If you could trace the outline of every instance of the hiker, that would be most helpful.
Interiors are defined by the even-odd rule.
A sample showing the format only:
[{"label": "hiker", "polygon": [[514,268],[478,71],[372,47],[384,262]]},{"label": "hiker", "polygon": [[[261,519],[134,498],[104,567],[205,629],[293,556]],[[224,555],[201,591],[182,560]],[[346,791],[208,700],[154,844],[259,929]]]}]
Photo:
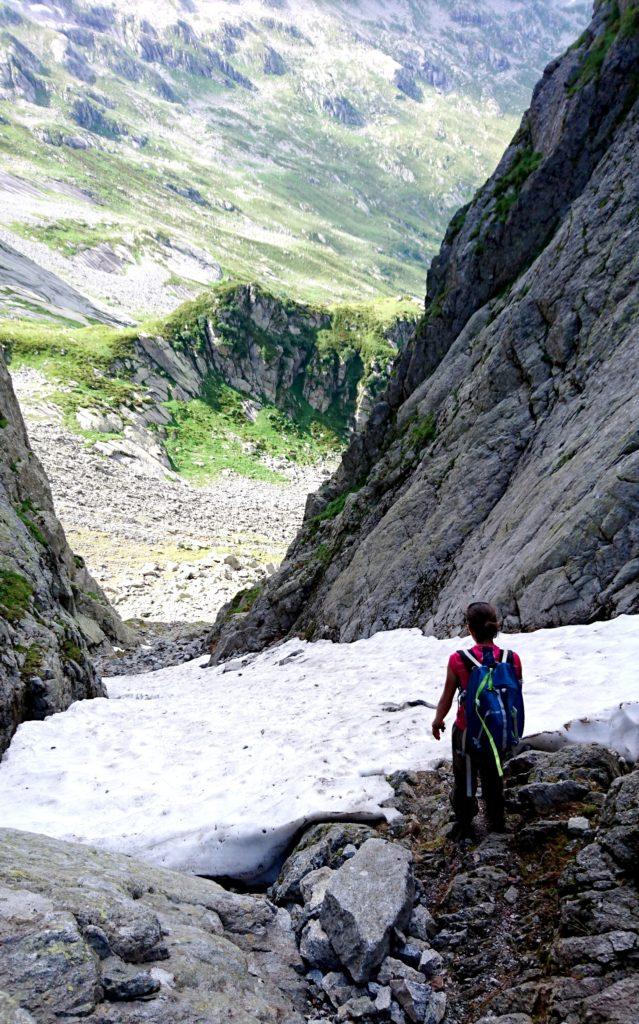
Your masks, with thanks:
[{"label": "hiker", "polygon": [[501,649],[493,642],[500,628],[497,610],[487,602],[474,602],[469,605],[465,614],[467,626],[475,643],[471,649],[454,653],[449,660],[445,685],[432,724],[432,734],[438,741],[445,728],[444,720],[452,705],[455,695],[459,694],[458,712],[452,730],[452,750],[454,783],[451,798],[456,821],[451,834],[455,839],[470,839],[474,837],[472,819],[477,812],[476,789],[479,775],[488,822],[492,831],[503,832],[505,827],[502,760],[521,738],[524,723],[523,700],[521,692],[522,668],[519,656],[514,652]]}]

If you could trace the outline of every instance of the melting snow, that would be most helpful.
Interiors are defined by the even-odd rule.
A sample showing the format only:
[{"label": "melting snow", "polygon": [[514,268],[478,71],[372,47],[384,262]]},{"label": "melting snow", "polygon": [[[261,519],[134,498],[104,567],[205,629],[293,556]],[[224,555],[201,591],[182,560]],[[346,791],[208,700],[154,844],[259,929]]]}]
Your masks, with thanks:
[{"label": "melting snow", "polygon": [[[0,821],[5,825],[131,853],[159,865],[205,874],[256,877],[268,869],[303,822],[331,814],[382,813],[382,803],[392,794],[384,775],[396,769],[427,767],[449,753],[448,742],[438,744],[430,734],[431,711],[423,706],[392,713],[383,706],[418,698],[437,703],[449,654],[467,641],[426,637],[417,630],[397,630],[348,645],[293,640],[260,655],[204,671],[202,658],[179,667],[107,681],[110,698],[79,702],[45,721],[22,724],[0,766]],[[618,749],[628,759],[639,759],[639,708],[636,682],[639,659],[639,617],[622,616],[613,621],[508,636],[506,645],[519,651],[523,659],[528,733],[560,729],[553,741],[598,740]]]}]

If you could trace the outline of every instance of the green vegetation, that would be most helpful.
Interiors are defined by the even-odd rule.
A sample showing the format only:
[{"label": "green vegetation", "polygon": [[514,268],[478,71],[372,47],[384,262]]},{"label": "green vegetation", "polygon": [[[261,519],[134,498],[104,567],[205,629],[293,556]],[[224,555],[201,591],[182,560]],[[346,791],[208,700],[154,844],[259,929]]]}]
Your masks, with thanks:
[{"label": "green vegetation", "polygon": [[333,548],[329,545],[325,543],[320,543],[314,553],[315,560],[325,567],[329,564],[333,556],[334,552]]},{"label": "green vegetation", "polygon": [[21,503],[16,509],[18,516],[27,528],[35,540],[42,545],[46,546],[47,542],[43,533],[30,516],[37,512],[31,501],[28,499]]},{"label": "green vegetation", "polygon": [[335,518],[342,512],[345,506],[346,500],[350,492],[346,492],[329,502],[323,510],[313,518],[313,522],[318,523]]},{"label": "green vegetation", "polygon": [[639,34],[639,3],[633,2],[627,7],[621,16],[619,27],[619,34],[621,38],[628,38],[633,36]]},{"label": "green vegetation", "polygon": [[8,423],[8,419],[2,415],[0,415],[0,429],[3,429],[7,427]]},{"label": "green vegetation", "polygon": [[90,407],[108,411],[133,402],[140,391],[124,376],[114,374],[112,368],[115,361],[131,355],[134,340],[138,333],[135,329],[120,330],[101,325],[82,328],[68,328],[44,325],[30,321],[5,321],[0,324],[0,346],[5,346],[10,350],[13,363],[18,366],[30,366],[40,370],[51,380],[59,383],[61,387],[52,398],[72,418],[79,407]]},{"label": "green vegetation", "polygon": [[17,623],[28,613],[33,592],[33,587],[25,577],[18,573],[8,570],[0,570],[0,612],[10,623]]},{"label": "green vegetation", "polygon": [[[598,79],[603,65],[609,51],[617,38],[629,38],[639,33],[639,5],[636,1],[629,4],[622,14],[617,3],[613,4],[607,16],[605,31],[594,39],[588,51],[576,77],[569,87],[569,93],[574,94],[590,82]],[[582,42],[589,38],[587,32]]]},{"label": "green vegetation", "polygon": [[235,615],[243,614],[251,610],[263,589],[263,584],[257,584],[252,587],[242,590],[235,594],[225,611],[225,622]]},{"label": "green vegetation", "polygon": [[381,300],[376,303],[364,303],[329,307],[330,324],[318,331],[316,344],[320,356],[337,355],[343,363],[358,356],[361,360],[365,380],[370,374],[372,369],[385,367],[396,355],[397,349],[388,338],[388,333],[398,320],[405,319],[417,322],[421,311],[411,299],[404,298],[397,300]]},{"label": "green vegetation", "polygon": [[321,523],[336,518],[344,509],[346,501],[350,494],[355,493],[358,488],[345,491],[345,492],[329,502],[327,504],[324,509],[309,521],[309,525],[314,533]]},{"label": "green vegetation", "polygon": [[522,188],[526,180],[538,167],[543,159],[543,154],[534,151],[530,145],[518,151],[508,172],[497,181],[494,188],[494,194],[497,200],[495,207],[495,213],[499,221],[506,221],[511,208],[517,201]]},{"label": "green vegetation", "polygon": [[121,241],[121,233],[112,231],[110,225],[104,224],[92,225],[74,220],[59,220],[54,223],[46,224],[33,224],[21,222],[15,222],[11,224],[11,229],[24,237],[39,241],[51,248],[70,256],[105,242],[116,244]]},{"label": "green vegetation", "polygon": [[67,636],[61,646],[61,651],[64,658],[78,664],[82,665],[84,661],[84,657],[82,649],[75,643],[75,641]]},{"label": "green vegetation", "polygon": [[435,421],[433,416],[430,412],[416,425],[411,430],[409,436],[409,442],[411,446],[422,448],[427,444],[435,439],[437,433]]},{"label": "green vegetation", "polygon": [[26,651],[21,670],[21,675],[23,679],[38,675],[41,671],[43,658],[43,650],[38,644],[32,644]]},{"label": "green vegetation", "polygon": [[464,226],[469,207],[468,203],[467,205],[460,208],[455,214],[451,220],[447,232],[447,239],[450,244],[456,238]]},{"label": "green vegetation", "polygon": [[250,478],[285,483],[285,476],[263,464],[262,456],[278,457],[305,464],[315,462],[331,451],[338,452],[342,445],[342,438],[322,424],[319,417],[309,424],[298,423],[272,405],[263,405],[253,423],[248,419],[243,408],[246,398],[219,379],[212,376],[205,382],[202,398],[187,402],[171,401],[166,404],[172,415],[172,423],[169,427],[166,449],[174,468],[188,478],[203,482],[227,468]]}]

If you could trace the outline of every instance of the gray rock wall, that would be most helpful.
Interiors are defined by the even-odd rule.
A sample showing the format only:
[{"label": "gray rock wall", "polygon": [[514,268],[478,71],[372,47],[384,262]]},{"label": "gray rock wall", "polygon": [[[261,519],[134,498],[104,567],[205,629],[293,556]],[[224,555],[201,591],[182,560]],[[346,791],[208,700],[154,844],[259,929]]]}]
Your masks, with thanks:
[{"label": "gray rock wall", "polygon": [[304,984],[298,973],[301,964],[288,914],[263,898],[229,893],[213,882],[151,867],[133,859],[28,833],[1,829],[0,834],[0,1020],[19,1023],[53,1024],[61,1019],[129,1024],[144,1021],[166,1024],[236,1021],[246,1024],[302,1024],[303,1018],[296,1008],[304,1002]]},{"label": "gray rock wall", "polygon": [[[145,388],[153,400],[160,403],[170,397],[183,401],[203,396],[210,377],[221,380],[255,402],[273,404],[297,420],[309,411],[325,418],[326,423],[345,434],[365,424],[379,394],[384,391],[395,354],[412,339],[415,328],[415,317],[399,314],[383,326],[372,313],[365,315],[355,308],[332,311],[278,298],[255,284],[234,286],[182,307],[166,321],[161,335],[140,334],[131,357],[120,362],[122,370]],[[338,319],[342,328],[342,345],[323,344],[322,333],[329,333]],[[369,352],[368,331],[375,335],[379,350],[377,354]]]},{"label": "gray rock wall", "polygon": [[6,748],[18,724],[64,709],[76,699],[105,695],[90,661],[89,647],[123,635],[123,625],[79,559],[75,559],[53,510],[51,495],[43,469],[32,451],[6,367],[0,354],[0,754]]},{"label": "gray rock wall", "polygon": [[639,367],[636,356],[639,259],[637,236],[639,109],[636,69],[639,58],[639,28],[635,4],[598,3],[591,28],[574,48],[547,69],[520,128],[495,173],[470,206],[455,217],[429,273],[426,313],[414,341],[397,360],[385,398],[373,408],[366,429],[356,435],[333,479],[308,502],[305,522],[281,569],[248,614],[228,620],[223,610],[214,631],[214,658],[223,659],[239,650],[258,649],[291,633],[349,641],[385,629],[416,625],[441,636],[461,627],[463,605],[479,596],[497,602],[508,629],[527,629],[578,622],[639,610]]}]

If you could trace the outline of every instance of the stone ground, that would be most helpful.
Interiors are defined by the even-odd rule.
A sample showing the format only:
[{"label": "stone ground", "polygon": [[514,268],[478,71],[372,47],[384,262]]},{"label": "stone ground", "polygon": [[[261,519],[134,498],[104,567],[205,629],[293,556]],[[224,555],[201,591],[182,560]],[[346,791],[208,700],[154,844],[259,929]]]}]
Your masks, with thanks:
[{"label": "stone ground", "polygon": [[[377,834],[412,853],[415,897],[410,918],[402,916],[402,865],[390,872],[379,856],[377,866],[371,862],[371,829],[355,825],[317,826],[307,834],[287,862],[269,895],[289,911],[308,970],[314,1024],[358,1020],[421,1024],[636,1024],[639,993],[639,900],[636,871],[639,836],[638,773],[600,745],[576,745],[555,753],[528,750],[509,761],[506,770],[507,832],[491,834],[479,815],[476,840],[458,844],[448,839],[450,772],[448,761],[432,771],[395,774],[391,779],[396,795],[392,802],[402,816],[394,825],[378,827]],[[384,937],[384,913],[397,913],[390,937]]]},{"label": "stone ground", "polygon": [[125,656],[121,666],[106,661],[101,666],[105,672],[141,670],[179,662],[204,650],[204,639],[219,609],[240,590],[262,582],[280,562],[301,521],[307,494],[318,487],[331,471],[328,464],[309,467],[287,466],[288,485],[272,484],[225,472],[206,486],[197,486],[142,459],[116,460],[97,453],[89,441],[66,427],[59,409],[51,400],[51,385],[35,370],[20,369],[11,374],[34,451],[42,461],[51,485],[56,511],[74,551],[85,559],[89,569],[125,621],[133,620],[141,646],[134,656]]},{"label": "stone ground", "polygon": [[312,825],[287,857],[268,895],[232,892],[208,880],[159,869],[127,857],[13,830],[0,829],[0,1019],[11,1024],[53,1024],[61,1019],[120,1024],[349,1024],[636,1024],[639,989],[639,899],[636,870],[639,847],[639,772],[599,745],[575,745],[555,753],[527,751],[510,760],[506,770],[508,829],[504,834],[489,834],[480,817],[477,840],[456,845],[448,836],[450,768],[446,762],[433,771],[395,774],[391,804],[401,813],[391,826],[342,821]]}]

